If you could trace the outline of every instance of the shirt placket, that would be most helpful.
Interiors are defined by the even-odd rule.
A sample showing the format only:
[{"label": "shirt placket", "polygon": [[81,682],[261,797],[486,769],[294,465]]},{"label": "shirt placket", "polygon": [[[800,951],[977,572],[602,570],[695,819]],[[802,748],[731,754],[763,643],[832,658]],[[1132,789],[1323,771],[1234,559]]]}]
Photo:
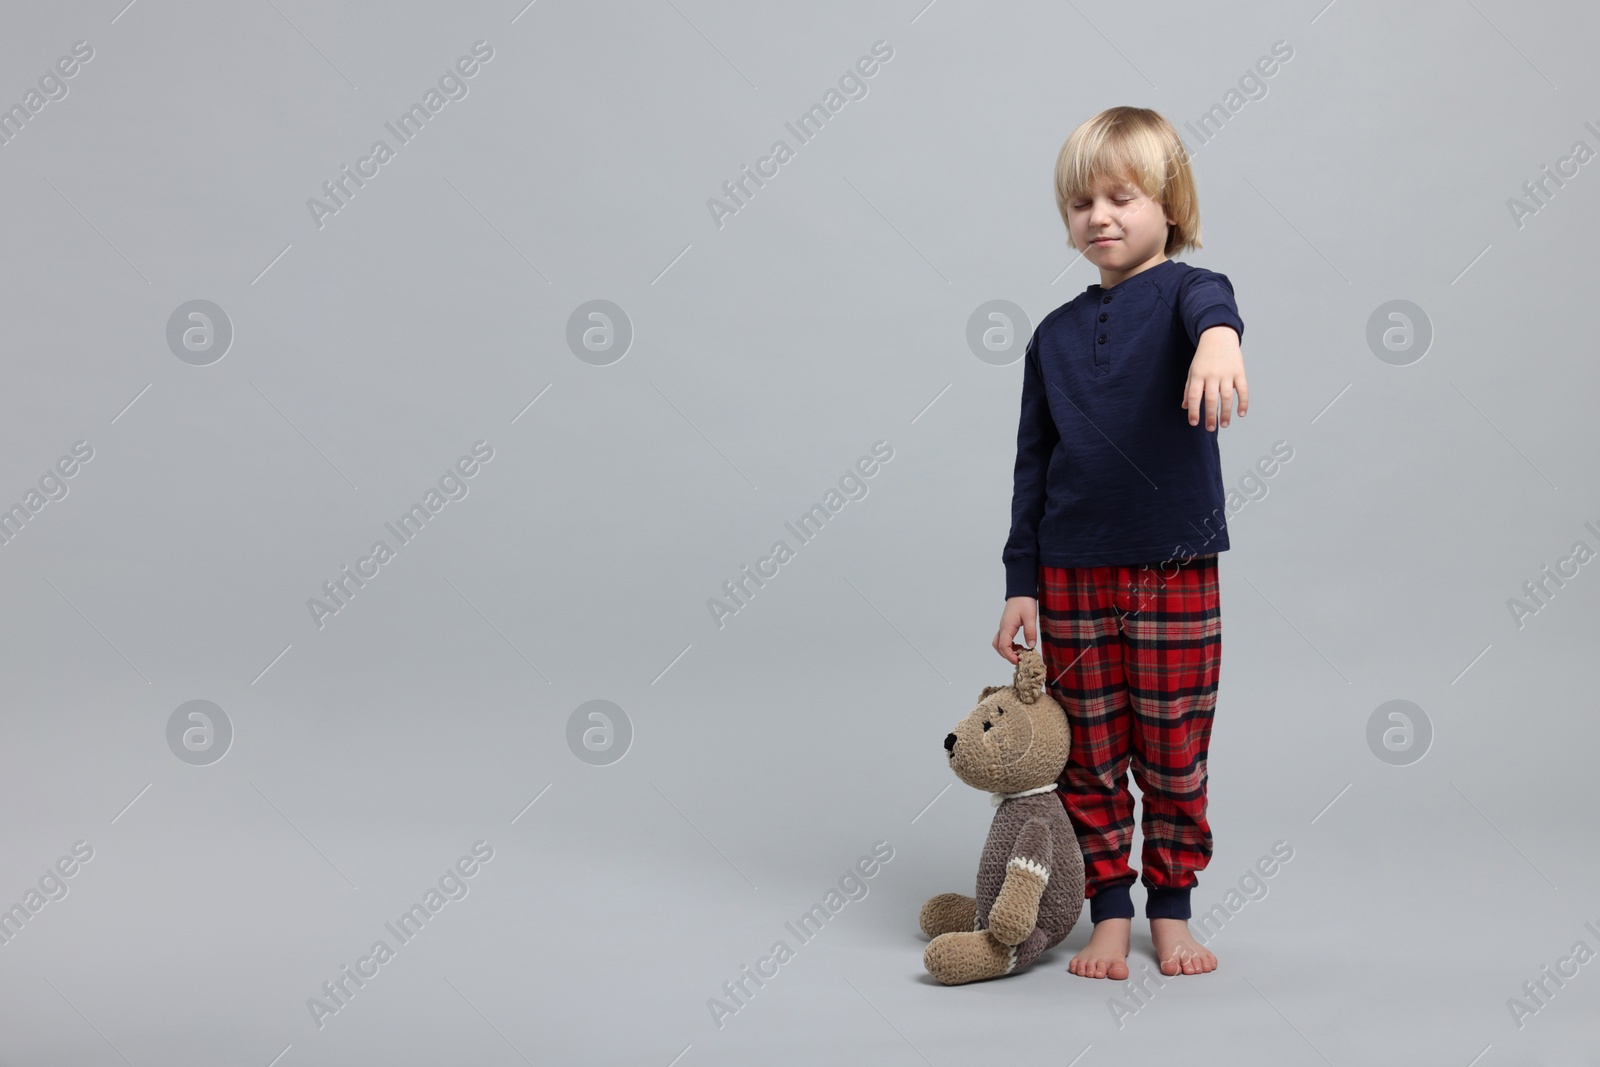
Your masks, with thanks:
[{"label": "shirt placket", "polygon": [[1096,323],[1096,337],[1094,362],[1096,374],[1106,374],[1110,369],[1109,346],[1109,306],[1113,300],[1113,294],[1107,293],[1102,295]]}]

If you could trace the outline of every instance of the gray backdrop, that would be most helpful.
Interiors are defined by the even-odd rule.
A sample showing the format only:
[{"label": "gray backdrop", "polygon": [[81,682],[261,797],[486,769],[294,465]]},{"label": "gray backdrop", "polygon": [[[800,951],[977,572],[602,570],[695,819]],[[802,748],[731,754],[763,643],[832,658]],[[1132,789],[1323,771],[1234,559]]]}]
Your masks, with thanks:
[{"label": "gray backdrop", "polygon": [[[0,878],[0,1062],[7,1064],[962,1064],[998,1056],[1038,1063],[1593,1064],[1600,987],[1593,681],[1600,542],[1591,303],[1600,139],[1594,8],[1576,4],[991,4],[491,3],[111,2],[7,6],[0,40],[6,385],[0,422],[5,740]],[[1202,201],[1205,249],[1184,259],[1228,274],[1239,296],[1252,409],[1221,434],[1225,481],[1241,495],[1221,567],[1225,657],[1209,765],[1214,854],[1193,895],[1218,970],[1158,983],[1144,919],[1134,925],[1134,987],[1067,973],[1089,923],[1023,977],[946,989],[923,974],[916,909],[932,893],[970,889],[991,807],[946,770],[942,736],[1010,666],[995,656],[1023,347],[1034,323],[1099,278],[1069,247],[1050,189],[1057,148],[1076,124],[1117,103],[1160,109],[1189,142]],[[832,517],[804,543],[786,527],[819,503]],[[827,123],[804,142],[785,125],[832,102]],[[1281,441],[1294,453],[1269,479],[1250,472]],[[790,926],[819,902],[830,918],[804,940]]]}]

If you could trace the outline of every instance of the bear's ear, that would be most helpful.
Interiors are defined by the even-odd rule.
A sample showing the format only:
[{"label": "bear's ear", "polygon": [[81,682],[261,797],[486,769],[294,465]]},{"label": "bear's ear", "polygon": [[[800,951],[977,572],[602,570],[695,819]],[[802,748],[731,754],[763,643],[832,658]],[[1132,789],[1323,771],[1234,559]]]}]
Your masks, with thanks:
[{"label": "bear's ear", "polygon": [[1026,704],[1032,704],[1037,700],[1045,679],[1045,670],[1041,653],[1037,648],[1021,650],[1014,674],[1014,686],[1021,701]]},{"label": "bear's ear", "polygon": [[978,699],[980,703],[990,695],[1007,687],[997,686],[984,686]]}]

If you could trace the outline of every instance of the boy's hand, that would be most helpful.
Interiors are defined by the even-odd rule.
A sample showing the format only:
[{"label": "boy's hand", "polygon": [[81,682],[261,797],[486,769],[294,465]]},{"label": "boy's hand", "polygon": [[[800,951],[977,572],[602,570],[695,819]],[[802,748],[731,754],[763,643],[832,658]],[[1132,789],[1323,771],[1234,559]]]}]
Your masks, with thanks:
[{"label": "boy's hand", "polygon": [[1181,406],[1189,411],[1188,420],[1191,426],[1198,424],[1202,397],[1208,402],[1206,429],[1213,432],[1216,428],[1220,409],[1221,426],[1230,425],[1235,391],[1238,395],[1238,414],[1243,418],[1248,408],[1248,392],[1238,334],[1231,327],[1218,325],[1202,331],[1190,369]]},{"label": "boy's hand", "polygon": [[1011,642],[1019,627],[1023,629],[1028,648],[1037,648],[1037,599],[1032,597],[1018,596],[1007,599],[998,632],[992,645],[1000,655],[1014,665],[1018,663],[1022,646],[1014,646]]}]

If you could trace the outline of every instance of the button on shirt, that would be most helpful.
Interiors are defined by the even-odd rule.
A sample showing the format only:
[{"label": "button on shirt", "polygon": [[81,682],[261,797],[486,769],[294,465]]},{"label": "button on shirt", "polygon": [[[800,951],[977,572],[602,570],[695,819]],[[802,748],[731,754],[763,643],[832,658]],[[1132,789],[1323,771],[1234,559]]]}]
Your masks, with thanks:
[{"label": "button on shirt", "polygon": [[1159,563],[1228,549],[1217,431],[1206,431],[1204,413],[1193,427],[1180,403],[1200,334],[1211,326],[1230,325],[1242,339],[1243,327],[1227,276],[1169,258],[1108,288],[1095,284],[1045,317],[1032,335],[1025,354],[1010,533],[1003,551],[1007,596],[1037,596],[1038,568]]}]

